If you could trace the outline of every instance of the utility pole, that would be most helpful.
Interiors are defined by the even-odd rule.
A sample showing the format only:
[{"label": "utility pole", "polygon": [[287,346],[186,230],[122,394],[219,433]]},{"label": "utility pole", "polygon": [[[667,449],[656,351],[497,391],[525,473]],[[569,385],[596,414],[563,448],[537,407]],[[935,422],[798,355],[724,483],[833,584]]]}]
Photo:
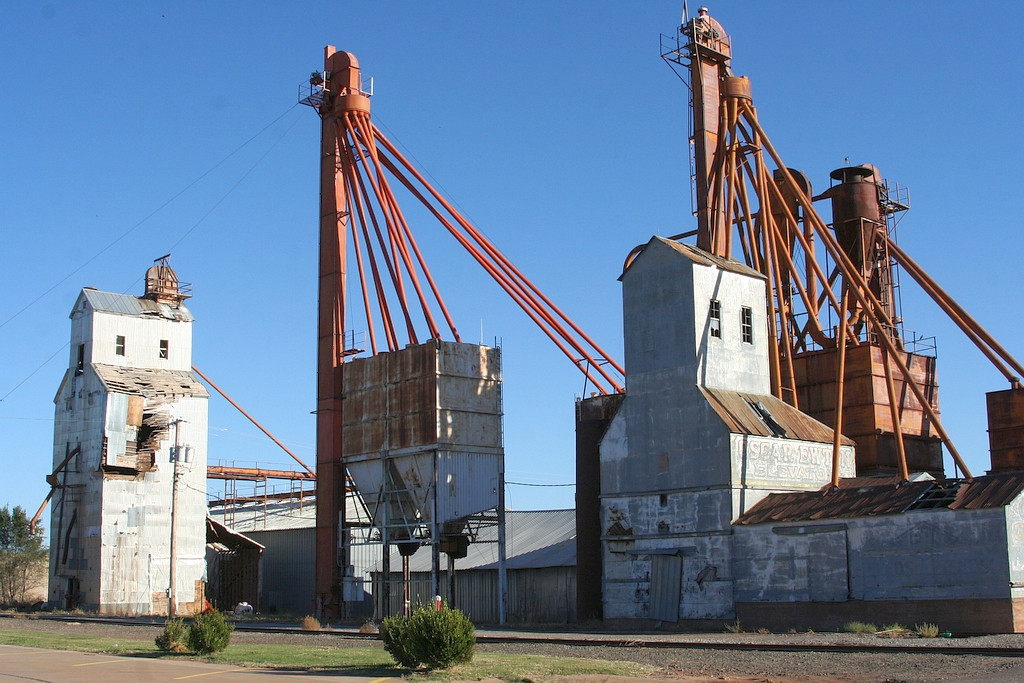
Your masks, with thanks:
[{"label": "utility pole", "polygon": [[171,455],[173,463],[172,494],[170,513],[170,540],[169,571],[168,618],[174,618],[176,614],[176,596],[177,532],[177,520],[176,511],[178,504],[178,496],[181,473],[181,465],[180,424],[185,421],[179,418],[170,423],[175,426],[175,441]]}]

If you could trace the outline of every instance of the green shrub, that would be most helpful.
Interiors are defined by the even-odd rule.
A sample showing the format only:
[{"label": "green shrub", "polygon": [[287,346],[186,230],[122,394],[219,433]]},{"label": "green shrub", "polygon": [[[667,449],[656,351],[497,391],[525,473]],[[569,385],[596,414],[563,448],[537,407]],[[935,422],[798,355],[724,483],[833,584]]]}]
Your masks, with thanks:
[{"label": "green shrub", "polygon": [[842,630],[848,633],[868,633],[872,634],[877,632],[878,628],[874,624],[857,621],[853,621],[845,624]]},{"label": "green shrub", "polygon": [[229,643],[230,635],[235,626],[226,622],[222,613],[212,610],[195,616],[193,622],[188,628],[186,644],[189,650],[198,654],[213,654],[226,648]]},{"label": "green shrub", "polygon": [[384,644],[384,648],[399,665],[408,668],[415,668],[419,665],[420,661],[414,650],[414,645],[411,633],[411,619],[403,616],[395,616],[383,619],[379,628],[379,633]]},{"label": "green shrub", "polygon": [[179,618],[172,618],[165,622],[163,633],[156,637],[155,643],[160,650],[172,652],[183,652],[187,650],[184,644],[186,632],[185,626],[183,620]]},{"label": "green shrub", "polygon": [[383,620],[380,627],[380,634],[386,650],[399,665],[409,668],[414,668],[422,664],[432,669],[441,669],[472,660],[475,641],[475,628],[467,616],[459,610],[444,605],[440,611],[424,606],[418,607],[410,617],[390,617]]},{"label": "green shrub", "polygon": [[920,636],[926,638],[936,638],[939,634],[939,628],[936,624],[930,623],[923,623],[915,626],[915,632]]}]

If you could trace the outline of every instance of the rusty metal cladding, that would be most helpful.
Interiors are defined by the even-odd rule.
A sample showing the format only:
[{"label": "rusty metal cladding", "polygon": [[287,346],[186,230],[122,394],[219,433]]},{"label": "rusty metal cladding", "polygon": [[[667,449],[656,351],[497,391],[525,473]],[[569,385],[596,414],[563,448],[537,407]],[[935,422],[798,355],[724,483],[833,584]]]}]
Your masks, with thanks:
[{"label": "rusty metal cladding", "polygon": [[324,56],[324,98],[319,111],[322,120],[320,188],[318,341],[317,411],[317,481],[316,568],[315,577],[318,612],[333,616],[340,615],[340,564],[346,564],[345,558],[337,558],[339,525],[344,526],[344,493],[341,439],[342,425],[342,367],[344,353],[346,252],[348,219],[345,181],[337,162],[339,147],[336,123],[350,109],[369,110],[369,100],[360,92],[358,61],[349,53],[336,51],[333,46],[326,46]]},{"label": "rusty metal cladding", "polygon": [[[842,432],[856,441],[858,474],[897,472],[899,467],[898,454],[886,375],[884,349],[876,344],[861,344],[847,349],[846,369],[844,379]],[[943,476],[941,444],[933,424],[915,395],[905,388],[906,383],[901,373],[895,370],[894,359],[889,360],[894,386],[899,402],[900,426],[906,451],[907,464],[911,470],[928,472],[939,477]],[[796,355],[793,363],[801,410],[830,426],[836,423],[835,405],[838,392],[838,349],[825,349]],[[901,356],[913,379],[929,398],[933,411],[938,412],[938,387],[934,357],[901,351]]]},{"label": "rusty metal cladding", "polygon": [[1003,507],[1011,504],[1024,489],[1024,472],[1023,471],[992,474],[975,478],[960,488],[954,501],[948,506],[952,509],[982,509]]},{"label": "rusty metal cladding", "polygon": [[576,608],[578,618],[582,621],[602,618],[602,576],[600,502],[600,443],[625,397],[621,394],[590,397],[576,403],[576,585]]},{"label": "rusty metal cladding", "polygon": [[[382,491],[392,490],[400,497],[404,515],[412,515],[421,523],[453,521],[495,507],[502,468],[500,381],[500,350],[475,345],[432,340],[427,343],[369,357],[355,359],[345,365],[346,393],[343,404],[343,447],[346,465],[377,524],[385,524]],[[391,523],[398,512],[387,512]]]},{"label": "rusty metal cladding", "polygon": [[268,469],[256,467],[251,468],[224,466],[207,466],[207,479],[225,479],[251,481],[261,481],[269,479],[298,480],[315,480],[315,474],[300,471]]},{"label": "rusty metal cladding", "polygon": [[[830,444],[833,440],[833,430],[775,397],[749,394],[705,387],[699,387],[713,408],[731,432],[750,435],[771,436],[777,435],[768,425],[758,411],[758,403],[764,408],[777,425],[783,429],[787,438]],[[843,445],[853,445],[854,441],[846,436],[842,440]]]},{"label": "rusty metal cladding", "polygon": [[933,486],[933,481],[911,482],[898,487],[891,484],[848,488],[842,480],[840,488],[825,492],[807,492],[771,494],[737,519],[734,524],[743,525],[779,522],[814,521],[818,520],[896,514],[903,512]]},{"label": "rusty metal cladding", "polygon": [[738,525],[797,522],[897,514],[911,510],[940,508],[977,510],[1002,508],[1011,503],[1024,489],[1024,472],[985,475],[968,480],[924,480],[895,484],[897,477],[843,479],[839,489],[808,492],[771,494],[733,522]]},{"label": "rusty metal cladding", "polygon": [[1024,389],[1010,389],[986,394],[992,472],[1024,470]]}]

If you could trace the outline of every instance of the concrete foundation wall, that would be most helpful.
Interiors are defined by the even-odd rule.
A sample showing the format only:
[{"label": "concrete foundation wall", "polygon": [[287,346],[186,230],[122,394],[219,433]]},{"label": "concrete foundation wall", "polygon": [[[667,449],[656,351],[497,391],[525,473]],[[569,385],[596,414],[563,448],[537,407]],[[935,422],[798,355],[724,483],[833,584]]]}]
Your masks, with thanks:
[{"label": "concrete foundation wall", "polygon": [[1024,601],[1012,601],[1008,599],[950,599],[946,600],[885,600],[834,602],[799,602],[785,603],[763,602],[750,603],[736,602],[736,617],[746,629],[766,628],[776,632],[816,630],[821,631],[835,631],[852,621],[861,621],[879,626],[896,623],[907,625],[931,623],[958,636],[976,634],[1021,632],[1021,624],[1014,625],[1014,614],[1019,612]]},{"label": "concrete foundation wall", "polygon": [[[1010,591],[1011,596],[1016,600],[1024,600],[1024,496],[1018,496],[1012,503],[1004,508],[1006,531],[1006,544],[1008,556]],[[1023,622],[1020,630],[1024,630]]]},{"label": "concrete foundation wall", "polygon": [[815,523],[776,525],[763,524],[735,528],[737,602],[802,602],[908,600],[1010,599],[1010,580],[1004,536],[1006,532],[1002,509],[984,510],[931,509],[879,517],[832,520]]}]

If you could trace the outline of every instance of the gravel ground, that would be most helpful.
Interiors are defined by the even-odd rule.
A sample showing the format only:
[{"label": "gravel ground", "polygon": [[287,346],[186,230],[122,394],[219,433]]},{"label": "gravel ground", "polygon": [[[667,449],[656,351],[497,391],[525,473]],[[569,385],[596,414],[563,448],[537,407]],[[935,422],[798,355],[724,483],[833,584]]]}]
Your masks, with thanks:
[{"label": "gravel ground", "polygon": [[[863,635],[831,634],[760,635],[756,634],[645,634],[636,638],[722,644],[734,643],[830,645],[835,644],[906,645],[908,651],[896,653],[863,652],[859,653],[759,651],[699,648],[627,646],[607,644],[578,645],[561,643],[479,643],[477,651],[576,657],[637,662],[657,669],[655,677],[686,681],[771,681],[775,683],[828,679],[853,683],[899,681],[970,681],[991,683],[998,681],[1024,681],[1024,657],[941,654],[941,648],[959,646],[1024,648],[1024,637],[1009,635],[946,640],[892,640]],[[123,625],[31,619],[0,619],[0,630],[39,630],[60,633],[82,633],[137,640],[152,640],[159,632],[161,627],[144,625]],[[232,642],[330,645],[339,648],[371,645],[378,641],[340,637],[332,634],[286,633],[261,633],[237,631],[232,635]],[[561,679],[561,683],[622,683],[629,680],[600,676],[589,676],[570,679]],[[481,631],[482,634],[509,635],[516,632]],[[565,637],[574,635],[562,631],[558,636]],[[914,652],[923,647],[929,651]]]}]

